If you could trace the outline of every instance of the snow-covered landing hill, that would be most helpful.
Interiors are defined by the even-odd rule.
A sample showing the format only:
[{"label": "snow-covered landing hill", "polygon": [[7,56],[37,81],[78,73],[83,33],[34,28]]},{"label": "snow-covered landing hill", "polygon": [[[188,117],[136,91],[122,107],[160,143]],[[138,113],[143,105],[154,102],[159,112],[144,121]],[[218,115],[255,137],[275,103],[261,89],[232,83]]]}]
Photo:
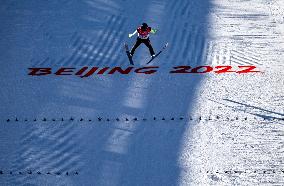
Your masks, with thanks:
[{"label": "snow-covered landing hill", "polygon": [[[1,23],[0,36],[1,61],[0,136],[0,185],[262,185],[284,185],[283,160],[284,121],[283,34],[283,2],[279,0],[232,0],[228,1],[216,0],[179,0],[175,1],[147,0],[139,2],[132,0],[35,1],[2,0],[0,7]],[[54,75],[38,77],[28,76],[28,67],[46,67],[57,69],[61,67],[80,68],[84,66],[112,67],[119,66],[126,68],[129,64],[123,48],[124,41],[131,44],[136,40],[127,37],[142,21],[159,30],[157,34],[150,37],[156,51],[168,41],[170,46],[151,64],[159,67],[159,73],[148,75],[131,73],[127,75],[96,75],[85,78],[73,76],[58,77]],[[168,69],[180,65],[188,65],[194,67],[202,65],[216,66],[225,65],[253,65],[263,72],[250,74],[170,74]],[[136,68],[142,67],[149,58],[147,48],[141,45],[134,57]]]}]

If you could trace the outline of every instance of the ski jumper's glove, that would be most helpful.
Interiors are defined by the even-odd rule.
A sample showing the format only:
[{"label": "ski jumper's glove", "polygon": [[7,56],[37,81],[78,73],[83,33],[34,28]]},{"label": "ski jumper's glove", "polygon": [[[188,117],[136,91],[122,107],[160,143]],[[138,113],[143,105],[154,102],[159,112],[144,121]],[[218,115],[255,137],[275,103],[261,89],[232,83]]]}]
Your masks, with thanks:
[{"label": "ski jumper's glove", "polygon": [[137,32],[137,31],[136,29],[134,33],[133,31],[133,33],[128,35],[129,37],[130,38],[136,34]]},{"label": "ski jumper's glove", "polygon": [[159,30],[155,29],[152,28],[150,32],[150,33],[154,34]]}]

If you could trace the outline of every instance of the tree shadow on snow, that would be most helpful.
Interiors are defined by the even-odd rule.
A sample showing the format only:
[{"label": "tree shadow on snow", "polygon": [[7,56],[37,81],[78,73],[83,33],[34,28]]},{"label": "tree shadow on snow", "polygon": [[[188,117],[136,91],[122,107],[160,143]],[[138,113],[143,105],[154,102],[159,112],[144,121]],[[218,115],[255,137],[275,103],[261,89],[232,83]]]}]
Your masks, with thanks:
[{"label": "tree shadow on snow", "polygon": [[[161,32],[161,37],[152,38],[152,43],[156,46],[160,46],[167,40],[170,44],[170,48],[154,62],[161,67],[161,72],[150,76],[138,75],[134,75],[121,81],[115,77],[111,77],[114,87],[110,87],[109,91],[115,95],[119,101],[113,104],[115,109],[111,106],[109,107],[113,116],[134,118],[135,117],[148,119],[148,121],[141,121],[109,125],[112,127],[98,127],[90,132],[88,138],[93,140],[93,147],[86,155],[92,164],[84,171],[93,171],[88,177],[89,182],[99,185],[179,185],[182,168],[179,164],[179,160],[182,148],[185,133],[190,132],[190,124],[185,121],[171,121],[172,116],[174,118],[188,116],[192,111],[196,96],[196,92],[202,81],[202,75],[176,74],[168,74],[167,67],[182,65],[196,66],[205,64],[204,55],[208,34],[206,25],[211,4],[209,0],[204,0],[196,2],[180,1],[156,2],[149,1],[148,10],[158,20],[152,21],[154,25],[159,25]],[[127,25],[137,25],[136,20],[129,18]],[[164,3],[164,9],[155,10],[151,9],[151,5],[158,7],[162,7]],[[136,62],[142,65],[144,61],[139,61],[139,50],[136,58]],[[144,19],[149,19],[146,15]],[[158,120],[153,120],[154,116]],[[165,120],[161,120],[164,116]]]},{"label": "tree shadow on snow", "polygon": [[[42,94],[49,96],[42,105],[56,108],[56,110],[50,110],[47,115],[60,114],[96,119],[99,115],[105,119],[101,124],[97,121],[92,125],[77,125],[68,129],[56,128],[50,128],[31,129],[31,131],[39,131],[52,134],[40,138],[44,141],[53,138],[52,144],[43,147],[47,152],[49,162],[40,164],[40,168],[44,170],[54,164],[53,169],[60,168],[62,161],[56,160],[52,158],[55,154],[53,143],[62,140],[62,133],[71,137],[60,143],[72,145],[71,150],[61,151],[58,147],[56,157],[69,154],[68,158],[73,158],[73,146],[84,146],[84,150],[76,153],[76,160],[67,160],[63,159],[70,169],[71,164],[81,164],[78,176],[60,178],[60,184],[92,185],[179,185],[182,168],[179,161],[185,134],[190,132],[190,124],[186,121],[181,121],[176,118],[188,116],[192,112],[198,88],[202,82],[202,75],[178,74],[169,74],[169,67],[180,65],[188,65],[194,67],[205,63],[204,55],[209,32],[207,31],[208,17],[211,6],[210,0],[189,1],[185,0],[169,1],[121,1],[108,1],[110,5],[104,1],[85,0],[83,4],[64,1],[64,7],[59,1],[55,4],[50,5],[55,12],[50,23],[46,27],[52,30],[61,30],[58,34],[64,35],[64,30],[70,35],[75,32],[80,33],[75,35],[74,50],[68,50],[70,56],[63,57],[59,50],[62,46],[60,38],[52,41],[53,51],[47,54],[59,57],[59,65],[70,67],[85,65],[98,65],[103,66],[129,63],[121,46],[127,38],[127,34],[138,24],[145,21],[154,27],[158,27],[160,34],[152,38],[152,43],[157,51],[167,40],[171,46],[152,64],[161,67],[160,72],[154,75],[138,75],[133,74],[126,77],[122,75],[115,75],[98,78],[92,77],[87,79],[61,79],[44,84],[49,87],[54,86],[54,90],[46,92]],[[115,118],[139,118],[138,121],[124,122],[106,121],[106,117]],[[22,152],[35,148],[41,149],[39,142],[27,142]],[[38,153],[35,160],[28,156],[18,160],[29,159],[30,164],[39,162],[43,155]],[[139,60],[143,50],[137,49],[136,66],[145,64],[144,60]],[[26,180],[24,184],[42,182],[40,178]],[[48,179],[48,183],[59,184],[57,179]],[[57,8],[60,4],[66,12],[62,14]],[[107,22],[99,24],[105,17]],[[87,39],[82,39],[79,35],[84,35]],[[74,132],[76,133],[76,138],[72,139]],[[50,16],[44,18],[50,21]],[[96,39],[90,39],[94,34]],[[96,57],[95,61],[90,57]],[[43,64],[47,66],[55,64]],[[148,120],[140,120],[144,117]],[[60,22],[64,25],[55,24]],[[25,169],[28,165],[21,167]],[[35,141],[39,138],[35,137]]]}]

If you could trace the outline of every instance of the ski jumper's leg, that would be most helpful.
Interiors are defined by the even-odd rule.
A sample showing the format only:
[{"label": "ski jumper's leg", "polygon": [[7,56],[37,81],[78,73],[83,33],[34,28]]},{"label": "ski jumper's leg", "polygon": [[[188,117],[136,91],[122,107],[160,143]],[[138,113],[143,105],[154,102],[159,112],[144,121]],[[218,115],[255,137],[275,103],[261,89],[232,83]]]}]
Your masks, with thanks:
[{"label": "ski jumper's leg", "polygon": [[135,45],[133,46],[130,52],[131,55],[133,55],[136,49],[142,42],[140,38],[137,38]]},{"label": "ski jumper's leg", "polygon": [[149,38],[147,39],[145,39],[143,43],[147,46],[150,52],[151,56],[155,54],[154,50],[152,46]]}]

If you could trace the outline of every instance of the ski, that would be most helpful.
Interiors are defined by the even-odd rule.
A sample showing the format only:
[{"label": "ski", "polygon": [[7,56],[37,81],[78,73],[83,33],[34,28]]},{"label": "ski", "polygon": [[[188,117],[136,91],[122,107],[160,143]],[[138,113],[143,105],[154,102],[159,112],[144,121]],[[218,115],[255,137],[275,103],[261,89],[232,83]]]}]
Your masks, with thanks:
[{"label": "ski", "polygon": [[167,49],[168,43],[166,43],[163,47],[155,56],[156,57],[152,57],[147,63],[148,64],[152,62],[157,56],[158,58],[158,54],[159,56],[163,51],[166,47]]},{"label": "ski", "polygon": [[125,43],[124,45],[126,52],[127,55],[130,63],[132,65],[134,65],[134,63],[131,55],[130,54],[128,45]]}]

